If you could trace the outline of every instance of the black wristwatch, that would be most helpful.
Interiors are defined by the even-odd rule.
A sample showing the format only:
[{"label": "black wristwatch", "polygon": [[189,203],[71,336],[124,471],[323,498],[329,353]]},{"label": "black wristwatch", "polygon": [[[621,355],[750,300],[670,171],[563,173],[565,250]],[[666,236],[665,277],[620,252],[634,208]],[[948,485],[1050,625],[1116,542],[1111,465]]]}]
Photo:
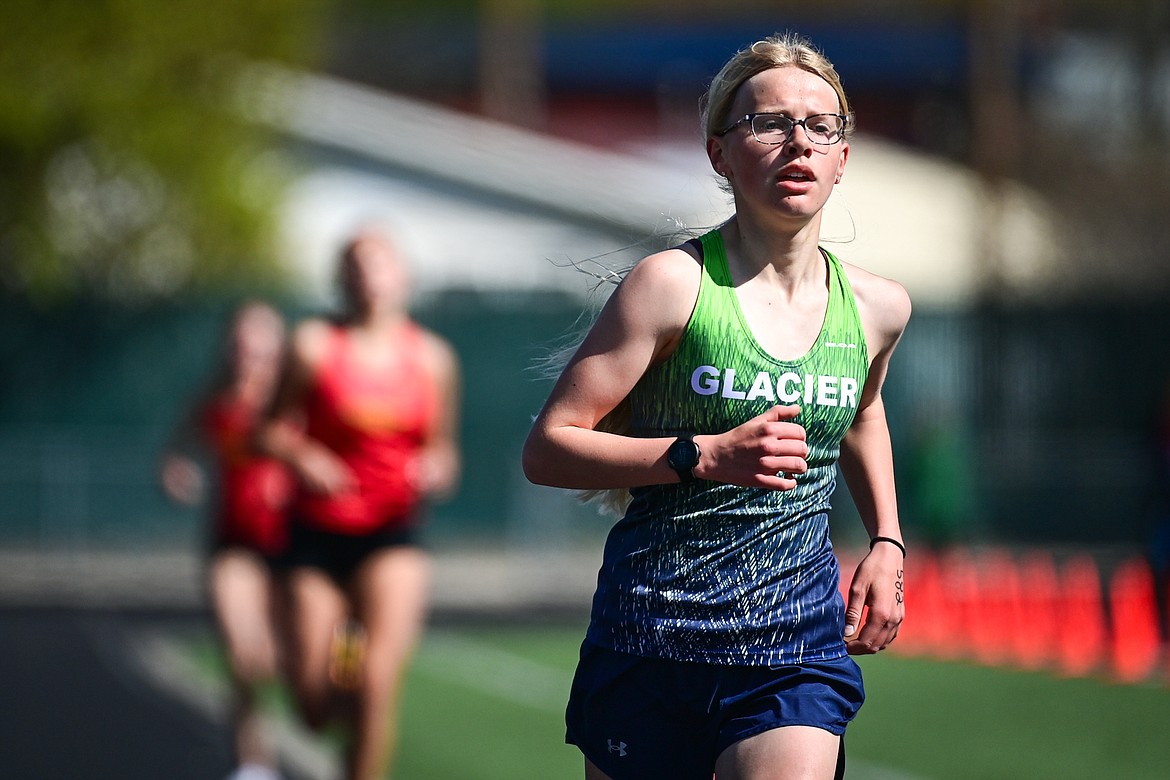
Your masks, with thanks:
[{"label": "black wristwatch", "polygon": [[696,481],[693,469],[698,464],[701,453],[700,449],[693,439],[693,434],[684,434],[671,444],[667,453],[667,461],[669,466],[679,474],[681,482],[688,483]]}]

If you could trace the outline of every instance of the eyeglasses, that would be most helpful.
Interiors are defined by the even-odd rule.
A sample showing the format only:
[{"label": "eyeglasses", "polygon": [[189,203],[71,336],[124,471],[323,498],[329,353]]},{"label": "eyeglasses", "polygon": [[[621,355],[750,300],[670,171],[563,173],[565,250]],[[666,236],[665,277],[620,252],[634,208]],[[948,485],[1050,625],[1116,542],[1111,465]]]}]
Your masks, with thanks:
[{"label": "eyeglasses", "polygon": [[767,113],[751,113],[714,134],[720,138],[742,124],[749,123],[753,136],[761,143],[775,145],[787,142],[797,125],[804,128],[806,134],[810,141],[819,145],[833,145],[843,140],[845,131],[849,123],[849,117],[841,114],[829,113],[816,114],[798,120],[781,114]]}]

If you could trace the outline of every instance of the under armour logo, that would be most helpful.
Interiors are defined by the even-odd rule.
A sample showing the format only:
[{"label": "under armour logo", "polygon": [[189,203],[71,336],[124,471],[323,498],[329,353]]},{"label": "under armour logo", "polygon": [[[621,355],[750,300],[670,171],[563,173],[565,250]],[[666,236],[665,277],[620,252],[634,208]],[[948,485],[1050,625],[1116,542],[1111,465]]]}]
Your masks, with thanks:
[{"label": "under armour logo", "polygon": [[615,753],[620,757],[625,757],[627,753],[626,749],[628,744],[622,741],[615,742],[611,739],[607,739],[608,751],[611,753]]}]

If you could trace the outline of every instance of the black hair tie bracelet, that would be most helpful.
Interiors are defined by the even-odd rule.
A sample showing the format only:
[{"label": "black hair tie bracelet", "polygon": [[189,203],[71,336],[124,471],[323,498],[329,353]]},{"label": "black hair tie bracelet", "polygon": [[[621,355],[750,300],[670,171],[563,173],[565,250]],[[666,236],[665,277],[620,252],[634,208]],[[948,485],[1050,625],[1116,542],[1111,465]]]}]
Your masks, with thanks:
[{"label": "black hair tie bracelet", "polygon": [[876,536],[871,539],[869,547],[871,551],[878,542],[885,542],[895,545],[901,552],[904,559],[908,553],[903,543],[893,538],[882,536]]}]

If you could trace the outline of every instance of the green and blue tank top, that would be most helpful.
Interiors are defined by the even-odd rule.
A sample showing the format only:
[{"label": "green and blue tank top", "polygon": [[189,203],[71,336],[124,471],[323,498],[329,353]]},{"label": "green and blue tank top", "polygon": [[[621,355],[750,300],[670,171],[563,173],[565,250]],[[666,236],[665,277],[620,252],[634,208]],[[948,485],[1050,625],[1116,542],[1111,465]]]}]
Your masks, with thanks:
[{"label": "green and blue tank top", "polygon": [[828,534],[828,516],[841,440],[853,422],[868,372],[868,351],[852,290],[838,259],[822,249],[828,269],[828,302],[823,326],[811,350],[796,360],[776,360],[759,345],[745,321],[731,277],[720,233],[713,231],[701,237],[703,272],[695,308],[674,354],[649,370],[631,392],[631,435],[646,437],[673,437],[683,433],[710,434],[727,431],[778,404],[798,404],[810,451],[809,468],[792,491],[746,488],[708,481],[650,486],[633,490],[630,506],[608,535],[588,632],[589,640],[620,652],[685,661],[741,665],[789,664],[843,657],[843,601],[838,589],[839,572]]}]

